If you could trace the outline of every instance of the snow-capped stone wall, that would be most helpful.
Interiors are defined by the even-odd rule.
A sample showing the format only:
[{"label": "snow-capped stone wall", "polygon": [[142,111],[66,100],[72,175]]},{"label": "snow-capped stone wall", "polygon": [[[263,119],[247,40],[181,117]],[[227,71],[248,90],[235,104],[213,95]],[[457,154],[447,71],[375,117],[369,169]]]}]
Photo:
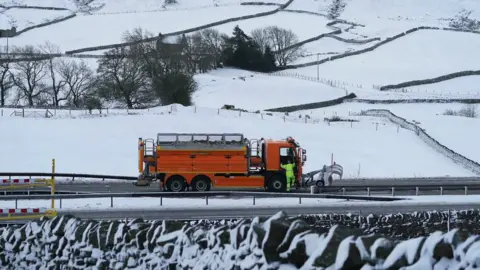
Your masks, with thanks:
[{"label": "snow-capped stone wall", "polygon": [[[456,229],[444,234],[439,231],[426,236],[430,227],[446,230],[446,220],[452,223],[462,221],[463,226],[478,226],[479,211],[468,211],[448,215],[444,213],[423,213],[412,215],[369,216],[363,217],[348,215],[329,215],[289,218],[282,211],[264,221],[258,219],[214,222],[145,221],[138,219],[128,221],[85,221],[68,216],[64,216],[38,222],[31,222],[22,226],[11,226],[0,228],[0,269],[159,269],[163,266],[175,266],[179,269],[371,269],[399,269],[406,266],[412,266],[404,269],[464,269],[476,264],[479,259],[480,241],[478,236],[470,236]],[[420,236],[403,241],[384,238],[375,231],[387,227],[387,234],[397,235],[396,228],[403,228],[403,238],[409,233]]]}]

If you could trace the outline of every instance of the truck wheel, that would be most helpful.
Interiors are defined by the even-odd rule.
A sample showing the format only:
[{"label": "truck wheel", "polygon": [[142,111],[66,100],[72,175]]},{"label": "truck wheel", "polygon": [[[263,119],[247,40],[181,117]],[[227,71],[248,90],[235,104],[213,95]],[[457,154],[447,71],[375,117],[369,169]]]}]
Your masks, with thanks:
[{"label": "truck wheel", "polygon": [[325,184],[323,180],[318,180],[318,182],[317,180],[315,184],[316,188],[316,193],[323,193],[324,188]]},{"label": "truck wheel", "polygon": [[168,179],[166,185],[166,187],[167,191],[172,192],[181,192],[185,190],[186,186],[185,180],[183,177],[176,175],[178,176],[173,176]]},{"label": "truck wheel", "polygon": [[280,175],[276,174],[278,175],[273,175],[270,179],[268,185],[268,191],[271,192],[284,192],[286,189],[286,178],[284,175]]},{"label": "truck wheel", "polygon": [[210,191],[211,187],[211,182],[209,178],[205,176],[197,176],[192,180],[192,184],[191,186],[193,191],[203,192]]}]

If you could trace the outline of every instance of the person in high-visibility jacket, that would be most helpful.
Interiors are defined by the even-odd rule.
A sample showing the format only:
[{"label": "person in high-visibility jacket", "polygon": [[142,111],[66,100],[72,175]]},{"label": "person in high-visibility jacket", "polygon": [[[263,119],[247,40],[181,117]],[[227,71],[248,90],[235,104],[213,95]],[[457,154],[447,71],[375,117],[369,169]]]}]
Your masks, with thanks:
[{"label": "person in high-visibility jacket", "polygon": [[287,163],[288,164],[283,164],[282,163],[281,168],[285,169],[286,173],[286,191],[288,192],[290,191],[290,187],[294,185],[295,181],[295,173],[294,175],[295,162],[294,164],[290,158]]}]

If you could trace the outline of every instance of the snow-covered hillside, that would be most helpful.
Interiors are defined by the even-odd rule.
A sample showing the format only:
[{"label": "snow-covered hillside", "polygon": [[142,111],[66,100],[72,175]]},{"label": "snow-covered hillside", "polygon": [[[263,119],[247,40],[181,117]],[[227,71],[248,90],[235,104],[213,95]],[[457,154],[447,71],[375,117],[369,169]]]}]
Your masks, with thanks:
[{"label": "snow-covered hillside", "polygon": [[[418,139],[413,132],[398,129],[397,126],[381,118],[362,118],[360,122],[327,124],[322,118],[332,116],[326,115],[310,118],[296,114],[285,116],[279,114],[269,115],[195,107],[168,106],[141,112],[137,115],[110,115],[104,117],[81,115],[72,120],[68,111],[57,111],[57,117],[46,119],[32,118],[36,115],[31,110],[27,110],[25,118],[9,116],[14,110],[3,108],[5,117],[0,117],[0,126],[9,132],[0,132],[0,147],[9,155],[0,155],[0,165],[12,171],[25,171],[25,164],[17,161],[26,158],[31,162],[28,171],[45,171],[49,166],[50,158],[57,158],[57,171],[108,174],[137,175],[137,149],[136,144],[138,137],[155,138],[157,132],[192,132],[221,133],[238,132],[243,133],[249,138],[285,138],[290,135],[296,138],[307,151],[309,157],[305,167],[306,171],[318,170],[325,164],[330,164],[332,153],[336,162],[344,166],[344,178],[380,177],[473,176],[471,172],[452,162]],[[26,157],[23,151],[17,151],[19,146],[36,154]],[[37,118],[46,112],[37,110]],[[416,159],[410,158],[414,152]]]},{"label": "snow-covered hillside", "polygon": [[[404,118],[419,121],[422,128],[443,144],[475,161],[480,159],[473,146],[480,132],[480,118],[442,115],[449,109],[460,111],[462,104],[436,104],[381,105],[352,102],[320,109],[283,115],[249,114],[217,109],[227,104],[252,111],[336,99],[352,92],[361,99],[479,98],[478,75],[448,80],[438,83],[408,87],[399,90],[379,91],[380,86],[436,77],[465,70],[479,70],[480,34],[441,30],[421,30],[407,34],[365,53],[316,64],[311,62],[371,47],[408,30],[420,26],[449,27],[449,20],[463,9],[472,10],[471,19],[480,18],[480,2],[472,0],[417,0],[349,0],[339,18],[341,22],[335,24],[325,16],[331,0],[294,0],[285,10],[266,16],[222,24],[212,27],[228,35],[237,24],[248,33],[253,29],[273,25],[292,30],[300,41],[336,31],[341,33],[321,37],[302,46],[302,56],[288,64],[311,64],[307,67],[291,69],[267,75],[225,68],[194,75],[200,89],[192,95],[196,107],[178,107],[178,111],[169,112],[170,108],[156,108],[133,115],[110,110],[107,117],[89,116],[82,112],[73,112],[74,120],[68,111],[58,111],[52,119],[35,119],[10,116],[14,110],[3,109],[0,126],[5,132],[0,132],[0,147],[10,155],[0,155],[0,170],[25,171],[24,159],[28,158],[32,163],[28,170],[46,171],[51,157],[57,158],[59,171],[136,175],[136,141],[138,137],[154,137],[157,132],[241,132],[252,138],[265,137],[281,138],[291,135],[297,138],[309,152],[307,171],[329,164],[331,154],[345,169],[345,177],[442,176],[464,176],[473,174],[438,153],[412,133],[382,118],[350,116],[352,112],[368,109],[387,109]],[[178,0],[176,4],[165,5],[163,0],[134,1],[124,0],[94,0],[88,6],[76,5],[70,0],[9,0],[0,2],[0,29],[9,28],[5,21],[17,20],[19,28],[59,15],[75,13],[75,17],[59,23],[35,29],[8,39],[9,46],[50,43],[58,46],[62,52],[93,46],[106,45],[121,42],[124,31],[140,27],[156,35],[182,30],[226,19],[276,10],[287,0],[267,1],[275,5],[241,5],[245,2],[263,2],[236,0]],[[354,118],[357,122],[325,123],[324,118],[334,115]],[[19,4],[63,8],[69,10],[19,9]],[[45,110],[27,110],[27,116],[44,115]],[[96,59],[84,59],[94,71],[97,66]],[[24,151],[18,151],[19,146],[36,154],[25,157]],[[0,46],[7,45],[7,39],[0,37]],[[99,55],[105,51],[86,52]]]}]

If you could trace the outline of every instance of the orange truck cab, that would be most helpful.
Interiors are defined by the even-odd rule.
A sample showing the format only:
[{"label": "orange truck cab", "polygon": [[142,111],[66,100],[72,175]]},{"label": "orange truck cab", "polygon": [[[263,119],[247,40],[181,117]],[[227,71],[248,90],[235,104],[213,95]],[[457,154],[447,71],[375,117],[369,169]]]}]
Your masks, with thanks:
[{"label": "orange truck cab", "polygon": [[249,140],[242,134],[234,133],[226,134],[174,133],[159,133],[156,140],[139,138],[138,149],[138,167],[140,175],[135,185],[140,186],[150,185],[151,181],[159,181],[162,189],[172,192],[181,192],[190,188],[194,191],[209,191],[212,187],[233,188],[263,188],[273,192],[282,192],[286,190],[286,180],[285,171],[280,167],[289,159],[295,162],[295,171],[297,187],[301,186],[303,166],[306,160],[306,151],[291,137],[281,140]]}]

